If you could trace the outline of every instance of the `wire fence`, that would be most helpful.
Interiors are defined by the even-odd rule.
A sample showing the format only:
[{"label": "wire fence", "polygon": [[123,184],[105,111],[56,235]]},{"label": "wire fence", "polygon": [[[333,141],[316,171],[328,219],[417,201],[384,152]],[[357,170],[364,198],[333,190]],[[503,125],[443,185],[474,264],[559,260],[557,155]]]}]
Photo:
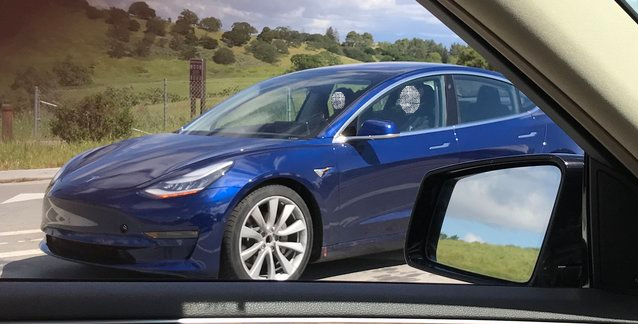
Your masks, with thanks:
[{"label": "wire fence", "polygon": [[[130,90],[131,95],[128,99],[132,104],[131,113],[133,117],[133,124],[131,128],[132,136],[175,131],[191,120],[191,101],[189,97],[189,80],[168,80],[162,80],[126,85],[122,87]],[[18,109],[15,113],[13,127],[14,139],[20,141],[52,141],[59,140],[51,131],[51,123],[54,118],[56,109],[71,108],[86,97],[106,90],[108,88],[97,86],[88,88],[66,89],[53,89],[40,86],[35,86],[30,99],[31,107]],[[240,90],[239,86],[217,87],[208,88],[203,101],[205,104],[204,111]],[[200,111],[198,104],[195,116],[199,115]]]}]

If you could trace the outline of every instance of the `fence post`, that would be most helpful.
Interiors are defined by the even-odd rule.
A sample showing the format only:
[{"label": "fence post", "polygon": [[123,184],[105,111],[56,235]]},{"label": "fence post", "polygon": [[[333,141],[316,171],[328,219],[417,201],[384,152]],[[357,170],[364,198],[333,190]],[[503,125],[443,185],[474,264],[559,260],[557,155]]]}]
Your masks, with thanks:
[{"label": "fence post", "polygon": [[34,133],[34,138],[38,138],[39,124],[40,104],[40,94],[39,87],[37,86],[35,87],[34,102],[34,128],[33,135]]},{"label": "fence post", "polygon": [[1,109],[2,123],[2,137],[3,141],[8,141],[13,140],[13,107],[7,104],[3,104]]},{"label": "fence post", "polygon": [[166,131],[167,111],[168,100],[167,85],[167,79],[165,78],[163,82],[164,87],[164,101],[163,120],[163,129],[164,133]]}]

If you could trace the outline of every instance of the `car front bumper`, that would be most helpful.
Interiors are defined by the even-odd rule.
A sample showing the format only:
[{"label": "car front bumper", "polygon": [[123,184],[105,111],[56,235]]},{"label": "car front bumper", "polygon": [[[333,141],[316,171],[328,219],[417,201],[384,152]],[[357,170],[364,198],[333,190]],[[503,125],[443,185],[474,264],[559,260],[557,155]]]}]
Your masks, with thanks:
[{"label": "car front bumper", "polygon": [[[89,197],[70,193],[54,188],[46,194],[43,204],[43,213],[42,228],[47,238],[40,244],[40,248],[47,254],[67,260],[82,263],[136,271],[196,278],[216,278],[218,274],[223,227],[225,216],[233,202],[236,192],[233,188],[220,188],[208,189],[193,196],[162,200],[155,200],[132,193],[111,193],[100,198],[93,196]],[[172,233],[178,237],[158,238],[148,233]],[[188,233],[183,237],[179,237],[179,233]]]}]

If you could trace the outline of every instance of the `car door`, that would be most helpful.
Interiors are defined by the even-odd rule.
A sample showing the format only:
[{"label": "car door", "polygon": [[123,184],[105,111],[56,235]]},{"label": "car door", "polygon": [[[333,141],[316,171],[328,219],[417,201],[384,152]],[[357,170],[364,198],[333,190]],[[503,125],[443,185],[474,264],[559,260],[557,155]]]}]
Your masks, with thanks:
[{"label": "car door", "polygon": [[457,151],[453,130],[447,125],[447,116],[445,100],[445,78],[441,75],[416,78],[391,87],[388,91],[369,104],[362,107],[356,119],[351,121],[347,128],[355,132],[367,120],[385,120],[393,122],[400,131],[400,136],[381,140],[348,140],[344,143],[335,145],[340,176],[340,207],[331,220],[330,225],[336,227],[335,234],[327,238],[328,250],[332,249],[336,251],[353,246],[358,246],[381,249],[400,248],[419,183],[425,173],[434,168],[458,161],[455,155]]},{"label": "car door", "polygon": [[453,76],[455,99],[458,118],[458,123],[455,127],[455,133],[458,139],[461,160],[471,160],[508,155],[538,153],[542,152],[543,140],[545,135],[547,118],[540,118],[529,110],[529,105],[523,106],[518,92],[509,82],[482,75],[468,75],[458,74]]}]

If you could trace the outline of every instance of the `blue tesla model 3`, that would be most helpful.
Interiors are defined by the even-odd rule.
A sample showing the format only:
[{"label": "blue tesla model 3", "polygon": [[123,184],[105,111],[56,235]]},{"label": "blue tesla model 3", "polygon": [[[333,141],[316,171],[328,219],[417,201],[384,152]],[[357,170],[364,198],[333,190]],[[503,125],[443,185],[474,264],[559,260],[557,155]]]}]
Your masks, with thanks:
[{"label": "blue tesla model 3", "polygon": [[50,255],[78,262],[139,271],[192,277],[284,280],[298,278],[308,263],[401,249],[411,209],[422,177],[432,169],[458,162],[505,155],[556,152],[582,154],[582,150],[525,96],[500,74],[479,69],[439,64],[411,63],[370,63],[313,69],[273,78],[241,91],[174,133],[134,138],[84,152],[70,160],[53,178],[44,198],[42,230],[47,234],[40,248]]}]

